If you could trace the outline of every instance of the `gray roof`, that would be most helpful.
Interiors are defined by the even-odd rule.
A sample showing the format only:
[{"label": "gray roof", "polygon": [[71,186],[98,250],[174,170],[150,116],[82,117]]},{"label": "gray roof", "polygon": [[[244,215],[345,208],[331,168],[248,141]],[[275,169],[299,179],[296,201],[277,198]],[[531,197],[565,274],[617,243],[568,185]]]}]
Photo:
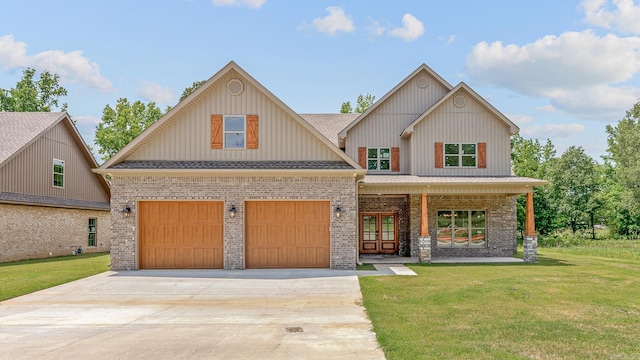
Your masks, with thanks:
[{"label": "gray roof", "polygon": [[110,210],[110,204],[107,202],[96,202],[72,199],[64,198],[58,198],[45,196],[25,194],[6,192],[0,192],[0,203],[12,203],[45,206],[81,209],[104,210]]},{"label": "gray roof", "polygon": [[19,151],[36,138],[44,131],[56,123],[61,119],[64,113],[58,112],[0,112],[0,164]]},{"label": "gray roof", "polygon": [[351,165],[344,161],[168,161],[158,160],[140,161],[125,161],[109,167],[112,169],[156,169],[179,170],[199,169],[222,170],[292,170],[298,169],[303,170],[317,170],[354,169]]},{"label": "gray roof", "polygon": [[303,119],[309,123],[328,139],[338,147],[338,136],[339,132],[351,123],[361,114],[357,113],[341,113],[337,114],[299,114]]}]

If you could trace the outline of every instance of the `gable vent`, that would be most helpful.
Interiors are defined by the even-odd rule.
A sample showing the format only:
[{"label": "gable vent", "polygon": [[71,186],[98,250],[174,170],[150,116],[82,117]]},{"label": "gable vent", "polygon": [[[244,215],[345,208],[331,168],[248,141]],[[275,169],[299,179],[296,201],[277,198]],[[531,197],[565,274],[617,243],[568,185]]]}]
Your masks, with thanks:
[{"label": "gable vent", "polygon": [[242,82],[238,79],[231,79],[227,84],[227,89],[230,94],[235,96],[239,95],[243,92],[244,86]]},{"label": "gable vent", "polygon": [[421,88],[425,88],[429,86],[429,79],[426,77],[422,76],[417,79],[417,86]]},{"label": "gable vent", "polygon": [[458,95],[453,99],[453,103],[455,107],[461,108],[465,106],[466,104],[466,98],[462,95]]}]

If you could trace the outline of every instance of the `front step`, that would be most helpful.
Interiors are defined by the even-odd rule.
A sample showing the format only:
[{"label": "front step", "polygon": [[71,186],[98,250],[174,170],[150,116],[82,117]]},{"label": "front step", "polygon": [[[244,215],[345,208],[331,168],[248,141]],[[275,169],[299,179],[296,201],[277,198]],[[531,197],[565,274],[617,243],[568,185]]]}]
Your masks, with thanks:
[{"label": "front step", "polygon": [[394,264],[415,263],[419,263],[419,257],[406,257],[395,255],[361,255],[359,258],[359,262],[363,264]]}]

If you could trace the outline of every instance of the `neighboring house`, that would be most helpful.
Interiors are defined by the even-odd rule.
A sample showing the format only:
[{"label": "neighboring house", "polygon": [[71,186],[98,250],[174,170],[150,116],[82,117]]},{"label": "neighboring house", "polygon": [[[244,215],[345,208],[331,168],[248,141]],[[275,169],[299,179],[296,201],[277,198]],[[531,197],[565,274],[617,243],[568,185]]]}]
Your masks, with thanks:
[{"label": "neighboring house", "polygon": [[297,114],[232,61],[94,172],[112,176],[112,270],[154,268],[222,268],[227,269],[309,267],[354,269],[359,256],[390,254],[419,257],[423,261],[445,256],[512,256],[516,250],[516,195],[528,193],[525,261],[536,262],[536,239],[533,227],[532,188],[547,182],[513,176],[510,169],[510,138],[519,128],[463,83],[454,88],[423,64],[363,114]]},{"label": "neighboring house", "polygon": [[0,262],[72,254],[81,247],[83,252],[109,251],[111,221],[109,200],[110,196],[109,186],[102,176],[93,173],[91,169],[98,166],[94,158],[67,113],[45,113],[41,112],[25,113],[0,112],[0,230]]}]

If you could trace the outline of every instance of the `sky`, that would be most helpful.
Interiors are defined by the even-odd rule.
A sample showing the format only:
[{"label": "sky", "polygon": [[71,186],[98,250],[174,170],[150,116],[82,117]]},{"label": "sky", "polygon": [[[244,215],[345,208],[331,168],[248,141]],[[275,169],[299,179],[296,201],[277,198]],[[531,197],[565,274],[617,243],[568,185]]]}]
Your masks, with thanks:
[{"label": "sky", "polygon": [[547,0],[525,1],[485,0],[432,1],[262,0],[34,0],[16,1],[0,0],[0,89],[13,88],[27,67],[59,74],[61,83],[69,92],[63,100],[86,142],[93,147],[94,132],[106,105],[114,107],[119,98],[156,103],[161,109],[176,105],[183,90],[195,81],[207,79],[233,60],[297,113],[337,113],[345,100],[354,104],[358,95],[370,93],[379,99],[424,62],[453,86],[463,81],[519,126],[522,137],[553,141],[559,156],[571,145],[580,146],[599,163],[607,148],[605,125],[615,125],[635,103],[640,101],[640,0]]}]

